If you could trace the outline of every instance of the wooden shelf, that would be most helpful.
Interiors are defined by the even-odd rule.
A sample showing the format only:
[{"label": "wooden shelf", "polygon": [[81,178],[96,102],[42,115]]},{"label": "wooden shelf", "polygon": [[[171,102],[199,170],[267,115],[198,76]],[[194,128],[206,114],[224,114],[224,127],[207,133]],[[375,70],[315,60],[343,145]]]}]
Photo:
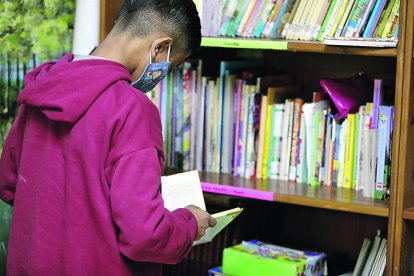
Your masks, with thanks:
[{"label": "wooden shelf", "polygon": [[267,180],[262,180],[258,179],[250,180],[226,174],[220,174],[201,172],[200,176],[202,183],[203,191],[220,194],[233,195],[264,200],[271,200],[278,202],[327,209],[356,213],[384,217],[388,217],[389,211],[389,202],[386,201],[363,197],[362,191],[355,192],[354,190],[324,186],[314,187],[304,184],[300,184],[283,181]]},{"label": "wooden shelf", "polygon": [[246,49],[255,49],[278,50],[301,52],[328,53],[334,54],[357,55],[372,56],[393,57],[397,57],[397,48],[381,48],[359,47],[329,46],[323,44],[319,42],[306,42],[296,41],[280,40],[258,39],[232,38],[222,38],[204,37],[202,40],[201,46],[206,47],[231,48]]},{"label": "wooden shelf", "polygon": [[411,220],[413,220],[414,222],[414,207],[410,208],[409,208],[405,210],[404,209],[403,215],[404,219]]}]

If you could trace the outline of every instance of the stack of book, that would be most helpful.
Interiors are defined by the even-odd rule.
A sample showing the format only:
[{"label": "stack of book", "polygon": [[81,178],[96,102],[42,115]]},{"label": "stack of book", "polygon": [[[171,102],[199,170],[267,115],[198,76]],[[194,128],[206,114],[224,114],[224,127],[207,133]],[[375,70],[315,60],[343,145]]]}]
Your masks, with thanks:
[{"label": "stack of book", "polygon": [[299,89],[292,81],[292,77],[284,74],[265,75],[260,61],[222,61],[219,77],[202,76],[201,61],[186,62],[183,68],[172,72],[153,93],[149,95],[160,110],[163,127],[167,167],[178,167],[184,170],[196,169],[202,171],[233,174],[245,178],[271,179],[309,184],[315,186],[324,185],[362,190],[365,197],[385,198],[390,184],[390,163],[394,110],[393,106],[382,105],[381,100],[382,80],[375,80],[375,91],[360,91],[373,94],[373,101],[361,106],[356,114],[349,114],[342,123],[335,120],[327,101],[322,99],[322,93],[314,93],[314,99],[308,102],[298,97]]},{"label": "stack of book", "polygon": [[[326,38],[362,38],[370,40],[372,38],[395,41],[398,36],[399,14],[400,0],[394,0],[261,0],[248,1],[240,0],[202,0],[199,7],[201,16],[203,37],[216,37],[220,36],[231,37],[260,38],[284,38],[292,40],[299,40],[310,41],[315,40],[322,41]],[[378,46],[381,40],[375,40]]]},{"label": "stack of book", "polygon": [[387,240],[384,233],[378,230],[376,236],[372,238],[365,238],[364,240],[352,275],[355,276],[364,275],[371,276],[378,276],[385,275],[385,271],[387,250]]}]

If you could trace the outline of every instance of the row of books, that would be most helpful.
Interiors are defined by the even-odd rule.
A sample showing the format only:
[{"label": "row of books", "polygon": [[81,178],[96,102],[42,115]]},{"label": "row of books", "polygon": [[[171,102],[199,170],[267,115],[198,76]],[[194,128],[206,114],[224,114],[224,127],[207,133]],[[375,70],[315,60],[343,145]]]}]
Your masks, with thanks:
[{"label": "row of books", "polygon": [[267,38],[284,38],[294,40],[317,40],[322,42],[324,38],[337,37],[357,37],[370,38],[397,39],[398,35],[399,15],[400,0],[256,0],[252,1],[236,0],[205,0],[200,3],[203,36],[212,37],[224,36],[228,37]]},{"label": "row of books", "polygon": [[387,250],[387,241],[386,237],[385,232],[378,230],[375,237],[365,238],[364,240],[352,275],[355,276],[363,275],[370,276],[378,276],[385,275],[386,260]]},{"label": "row of books", "polygon": [[275,179],[313,185],[325,185],[363,190],[366,197],[383,198],[389,186],[391,146],[391,139],[393,124],[393,106],[381,106],[381,80],[376,80],[376,101],[360,107],[358,114],[351,114],[342,122],[335,121],[327,100],[322,100],[321,93],[316,93],[312,103],[297,97],[300,88],[294,85],[290,76],[282,74],[262,75],[261,61],[222,61],[219,77],[202,76],[201,61],[185,62],[184,68],[173,71],[150,96],[160,110],[163,127],[166,157],[166,166],[179,167],[185,170],[195,169],[203,171],[232,174],[246,178]]}]

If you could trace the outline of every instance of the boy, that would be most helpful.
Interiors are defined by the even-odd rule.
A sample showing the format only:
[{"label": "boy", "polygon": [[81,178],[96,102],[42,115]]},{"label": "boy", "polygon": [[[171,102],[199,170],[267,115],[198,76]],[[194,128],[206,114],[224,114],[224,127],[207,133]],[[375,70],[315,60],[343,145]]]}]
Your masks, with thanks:
[{"label": "boy", "polygon": [[215,225],[215,220],[207,213],[194,206],[170,212],[165,209],[159,190],[164,161],[161,126],[158,111],[144,94],[159,82],[170,68],[178,64],[201,44],[200,23],[195,6],[191,0],[126,0],[122,6],[113,30],[91,56],[64,55],[59,61],[42,64],[25,77],[25,88],[19,96],[20,112],[6,140],[0,163],[0,198],[14,206],[10,237],[7,271],[11,275],[161,275],[161,263],[177,263],[188,253],[194,240],[201,237],[207,227]]}]

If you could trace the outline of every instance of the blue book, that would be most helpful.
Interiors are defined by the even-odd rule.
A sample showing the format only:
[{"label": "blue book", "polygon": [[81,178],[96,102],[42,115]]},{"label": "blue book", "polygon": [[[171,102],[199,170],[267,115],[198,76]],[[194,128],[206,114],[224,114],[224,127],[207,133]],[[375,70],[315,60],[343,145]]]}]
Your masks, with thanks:
[{"label": "blue book", "polygon": [[374,31],[378,23],[379,19],[387,1],[388,0],[377,0],[371,15],[367,24],[364,32],[363,35],[364,38],[372,38],[373,36]]},{"label": "blue book", "polygon": [[392,127],[392,123],[394,111],[394,106],[380,106],[379,111],[378,133],[377,154],[377,164],[376,177],[375,194],[375,198],[382,199],[385,191],[388,185],[388,180],[390,160],[390,152]]}]

